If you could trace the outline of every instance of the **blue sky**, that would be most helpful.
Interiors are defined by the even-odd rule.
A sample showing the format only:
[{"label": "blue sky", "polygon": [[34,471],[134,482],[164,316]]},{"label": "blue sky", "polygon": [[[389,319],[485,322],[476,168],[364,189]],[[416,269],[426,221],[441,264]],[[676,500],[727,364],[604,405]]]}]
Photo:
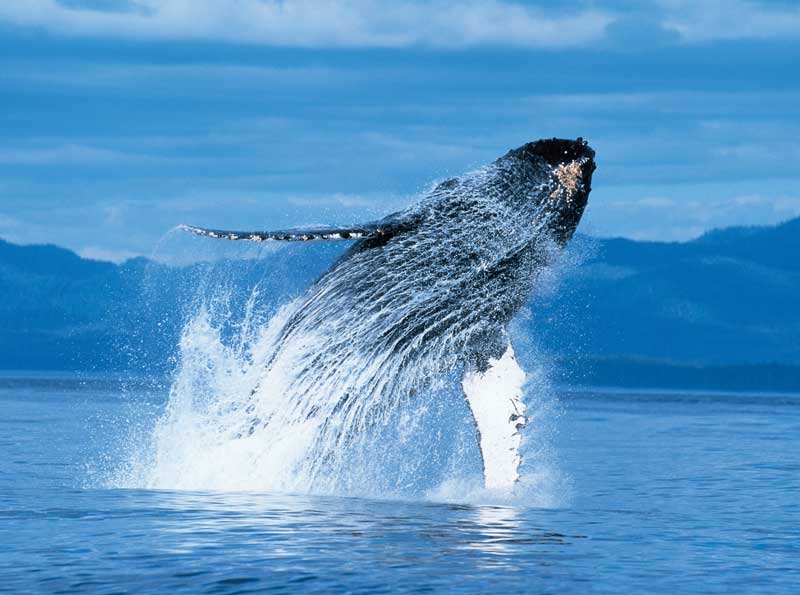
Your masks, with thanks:
[{"label": "blue sky", "polygon": [[777,222],[800,214],[800,4],[791,1],[697,0],[526,2],[331,0],[327,2],[248,0],[27,0],[0,5],[0,237],[19,243],[57,242],[90,257],[116,259],[151,252],[163,234],[178,223],[244,228],[269,228],[370,219],[407,204],[438,179],[476,167],[531,139],[554,136],[587,138],[598,152],[595,188],[581,230],[594,235],[670,240],[691,238],[714,226]]}]

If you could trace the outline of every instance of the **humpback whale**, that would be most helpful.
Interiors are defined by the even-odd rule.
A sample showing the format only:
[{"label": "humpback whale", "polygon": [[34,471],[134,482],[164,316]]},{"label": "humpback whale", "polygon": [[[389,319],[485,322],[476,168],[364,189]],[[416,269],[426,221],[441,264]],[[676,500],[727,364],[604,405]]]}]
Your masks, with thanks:
[{"label": "humpback whale", "polygon": [[[265,360],[264,376],[243,400],[252,421],[247,433],[270,424],[276,417],[299,428],[313,427],[313,442],[343,445],[370,419],[445,375],[460,371],[462,389],[475,423],[487,489],[510,490],[519,479],[521,432],[526,423],[523,387],[526,375],[517,362],[507,328],[514,315],[530,298],[544,269],[571,238],[586,206],[595,167],[594,152],[584,140],[544,139],[513,149],[492,163],[464,175],[440,182],[414,206],[379,220],[359,225],[264,231],[230,231],[182,225],[182,229],[205,237],[258,242],[327,241],[352,241],[348,251],[299,298],[275,331],[275,347]],[[262,405],[277,392],[289,396],[280,407]],[[311,473],[326,465],[326,457],[315,457]],[[290,376],[276,371],[292,369]]]}]

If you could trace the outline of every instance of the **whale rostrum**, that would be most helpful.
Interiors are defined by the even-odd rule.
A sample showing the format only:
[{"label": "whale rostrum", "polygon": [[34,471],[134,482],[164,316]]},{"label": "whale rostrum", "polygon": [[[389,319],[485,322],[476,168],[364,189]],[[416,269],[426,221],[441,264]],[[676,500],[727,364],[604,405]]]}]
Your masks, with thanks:
[{"label": "whale rostrum", "polygon": [[[229,231],[182,225],[184,230],[206,237],[257,242],[278,241],[353,241],[346,253],[306,291],[279,331],[279,346],[266,363],[268,369],[281,359],[296,361],[297,379],[282,380],[309,394],[323,386],[339,388],[312,404],[299,401],[290,408],[298,423],[317,418],[319,434],[330,443],[343,444],[360,426],[357,422],[399,402],[454,370],[462,370],[462,388],[476,425],[487,489],[510,490],[519,479],[520,447],[526,422],[524,395],[525,374],[518,364],[507,333],[508,323],[535,291],[541,272],[572,237],[586,206],[595,168],[594,151],[580,138],[576,140],[550,139],[527,143],[479,169],[439,183],[411,207],[374,222],[349,226],[314,227],[269,231]],[[258,417],[258,400],[262,386],[256,386],[249,397],[255,424],[270,422]]]}]

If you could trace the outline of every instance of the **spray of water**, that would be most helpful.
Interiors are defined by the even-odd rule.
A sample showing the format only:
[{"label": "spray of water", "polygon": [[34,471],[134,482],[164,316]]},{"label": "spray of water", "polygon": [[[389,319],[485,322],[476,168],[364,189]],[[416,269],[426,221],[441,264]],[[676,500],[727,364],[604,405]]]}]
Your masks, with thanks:
[{"label": "spray of water", "polygon": [[[466,351],[496,334],[493,322],[518,310],[536,283],[553,283],[554,246],[544,231],[549,222],[540,205],[520,202],[531,194],[553,194],[539,176],[528,173],[516,181],[518,188],[509,201],[508,180],[499,176],[496,165],[440,186],[423,206],[425,217],[416,215],[415,232],[374,250],[362,242],[308,290],[265,320],[257,306],[262,288],[255,288],[239,314],[234,334],[223,332],[234,314],[225,295],[205,296],[182,332],[178,366],[166,409],[146,442],[137,448],[116,478],[116,485],[170,489],[305,492],[404,497],[427,496],[444,500],[492,499],[481,488],[481,465],[474,424],[458,387]],[[527,425],[523,453],[523,479],[519,492],[538,505],[557,505],[563,485],[546,440],[554,410],[543,364],[528,365],[527,401],[532,418]],[[442,220],[456,220],[460,226],[443,235]],[[498,177],[504,185],[493,189]]]}]

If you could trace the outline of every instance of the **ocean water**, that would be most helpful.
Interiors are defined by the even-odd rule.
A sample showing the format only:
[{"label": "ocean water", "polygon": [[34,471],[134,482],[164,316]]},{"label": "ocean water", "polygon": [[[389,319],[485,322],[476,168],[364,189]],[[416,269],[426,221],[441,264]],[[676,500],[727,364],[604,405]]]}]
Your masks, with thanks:
[{"label": "ocean water", "polygon": [[144,436],[167,405],[168,387],[158,383],[101,376],[10,372],[0,375],[0,592],[118,593],[379,592],[726,592],[800,593],[800,396],[603,391],[558,391],[547,443],[548,473],[531,479],[540,489],[505,501],[455,483],[414,497],[389,494],[363,497],[226,490],[195,491],[114,487],[113,473],[131,450],[131,437]]}]

